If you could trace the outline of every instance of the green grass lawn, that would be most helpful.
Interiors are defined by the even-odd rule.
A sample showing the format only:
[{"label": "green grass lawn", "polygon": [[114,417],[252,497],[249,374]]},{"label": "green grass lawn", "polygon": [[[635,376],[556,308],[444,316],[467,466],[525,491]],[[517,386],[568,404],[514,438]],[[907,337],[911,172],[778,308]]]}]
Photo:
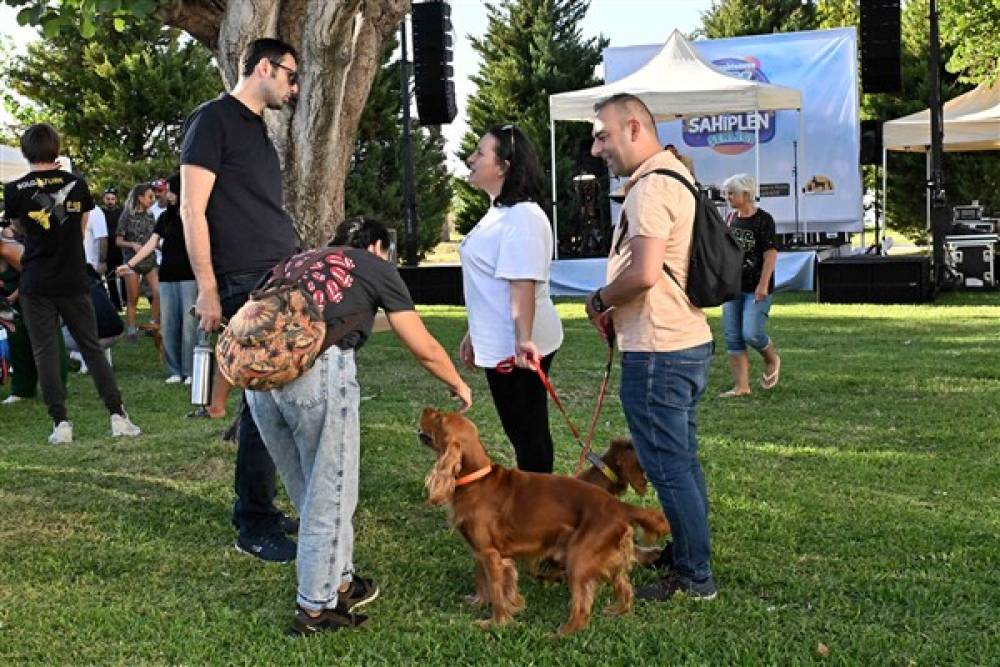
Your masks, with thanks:
[{"label": "green grass lawn", "polygon": [[[564,641],[551,637],[568,612],[565,587],[521,579],[527,607],[517,622],[499,631],[481,631],[461,598],[471,590],[471,559],[459,536],[448,529],[445,510],[427,507],[422,483],[432,457],[415,439],[416,420],[423,405],[450,406],[443,389],[422,372],[390,334],[377,334],[359,356],[363,419],[361,501],[357,518],[356,564],[383,587],[367,629],[302,640],[286,636],[293,606],[294,565],[265,565],[233,550],[229,521],[234,447],[218,439],[223,424],[187,421],[187,388],[166,385],[149,339],[115,348],[117,372],[130,413],[146,434],[133,441],[111,441],[107,417],[88,378],[72,375],[69,404],[77,439],[71,446],[48,446],[49,423],[39,400],[0,408],[0,664],[64,664],[593,665],[698,664],[984,665],[1000,663],[1000,418],[1000,295],[950,295],[927,307],[815,305],[810,294],[778,296],[770,328],[784,360],[779,388],[734,401],[715,397],[730,385],[717,308],[709,313],[720,346],[700,413],[701,450],[709,486],[718,599],[701,604],[680,600],[638,607],[630,617],[606,619],[598,611],[609,595],[602,593],[589,629]],[[587,419],[603,366],[603,348],[576,301],[559,304],[567,339],[554,364],[553,381],[579,424]],[[468,376],[477,402],[470,412],[497,462],[513,462],[481,376]],[[426,323],[450,351],[464,331],[462,308],[423,308]],[[577,454],[567,429],[553,410],[559,472],[571,471]],[[615,391],[610,394],[599,431],[601,441],[627,433]],[[632,580],[647,583],[653,575],[636,570]]]}]

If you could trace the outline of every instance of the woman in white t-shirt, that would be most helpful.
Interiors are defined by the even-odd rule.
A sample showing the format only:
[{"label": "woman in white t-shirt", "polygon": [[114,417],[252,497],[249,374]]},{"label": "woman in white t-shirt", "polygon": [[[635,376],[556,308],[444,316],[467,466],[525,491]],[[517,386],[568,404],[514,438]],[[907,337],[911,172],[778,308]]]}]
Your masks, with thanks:
[{"label": "woman in white t-shirt", "polygon": [[513,125],[491,127],[467,161],[470,171],[467,182],[489,194],[492,206],[463,241],[459,249],[469,327],[458,354],[468,367],[484,367],[491,394],[502,424],[514,448],[519,469],[537,472],[553,472],[553,446],[549,426],[547,393],[535,369],[538,365],[547,373],[563,338],[562,326],[549,293],[549,274],[554,245],[551,224],[538,203],[543,200],[544,176],[536,150],[521,131]]}]

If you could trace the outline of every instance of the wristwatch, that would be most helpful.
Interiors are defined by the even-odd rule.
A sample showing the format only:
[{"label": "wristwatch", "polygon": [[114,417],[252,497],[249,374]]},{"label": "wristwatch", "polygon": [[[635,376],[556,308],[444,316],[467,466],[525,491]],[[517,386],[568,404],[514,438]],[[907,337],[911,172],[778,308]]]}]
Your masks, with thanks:
[{"label": "wristwatch", "polygon": [[601,289],[599,288],[593,292],[590,298],[590,306],[598,313],[603,313],[609,308],[603,301],[601,297]]}]

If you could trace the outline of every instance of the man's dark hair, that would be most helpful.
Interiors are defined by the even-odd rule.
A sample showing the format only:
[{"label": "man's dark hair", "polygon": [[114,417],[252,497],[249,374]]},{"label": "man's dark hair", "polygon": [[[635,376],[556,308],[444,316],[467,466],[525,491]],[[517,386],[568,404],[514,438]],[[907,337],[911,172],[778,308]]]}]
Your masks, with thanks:
[{"label": "man's dark hair", "polygon": [[382,249],[389,250],[391,241],[387,227],[381,222],[371,217],[357,216],[348,219],[341,223],[336,229],[333,237],[327,245],[332,246],[347,246],[362,249],[366,249],[377,242],[381,242]]},{"label": "man's dark hair", "polygon": [[247,76],[251,75],[260,60],[265,59],[275,62],[279,61],[284,55],[289,54],[298,62],[298,53],[289,43],[273,38],[261,38],[247,44],[241,57],[241,67],[242,75]]},{"label": "man's dark hair", "polygon": [[512,206],[520,202],[534,202],[545,207],[544,173],[537,153],[531,142],[517,126],[510,125],[493,125],[488,131],[497,141],[496,154],[497,159],[508,162],[509,166],[505,174],[501,191],[494,201],[494,206]]},{"label": "man's dark hair", "polygon": [[53,162],[58,158],[60,147],[60,139],[58,133],[53,126],[47,123],[38,123],[30,126],[21,136],[20,143],[22,155],[30,163],[38,163]]},{"label": "man's dark hair", "polygon": [[654,116],[646,104],[637,96],[627,93],[619,93],[599,101],[594,106],[594,112],[598,113],[605,107],[611,105],[617,107],[619,111],[626,112],[635,116],[639,119],[642,124],[656,134],[656,124]]}]

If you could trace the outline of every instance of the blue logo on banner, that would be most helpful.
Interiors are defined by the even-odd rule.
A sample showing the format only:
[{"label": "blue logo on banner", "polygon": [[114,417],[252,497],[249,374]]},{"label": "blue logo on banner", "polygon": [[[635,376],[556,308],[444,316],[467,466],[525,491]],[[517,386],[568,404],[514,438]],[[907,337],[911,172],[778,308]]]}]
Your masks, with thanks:
[{"label": "blue logo on banner", "polygon": [[[759,128],[759,139],[762,144],[771,141],[775,135],[776,127],[776,116],[774,112],[757,112],[693,117],[683,121],[683,140],[686,145],[693,147],[708,147],[721,154],[736,155],[752,149],[755,141],[755,129]],[[752,57],[744,58],[723,58],[712,62],[715,66],[731,75],[750,80],[768,82],[758,60]]]}]

